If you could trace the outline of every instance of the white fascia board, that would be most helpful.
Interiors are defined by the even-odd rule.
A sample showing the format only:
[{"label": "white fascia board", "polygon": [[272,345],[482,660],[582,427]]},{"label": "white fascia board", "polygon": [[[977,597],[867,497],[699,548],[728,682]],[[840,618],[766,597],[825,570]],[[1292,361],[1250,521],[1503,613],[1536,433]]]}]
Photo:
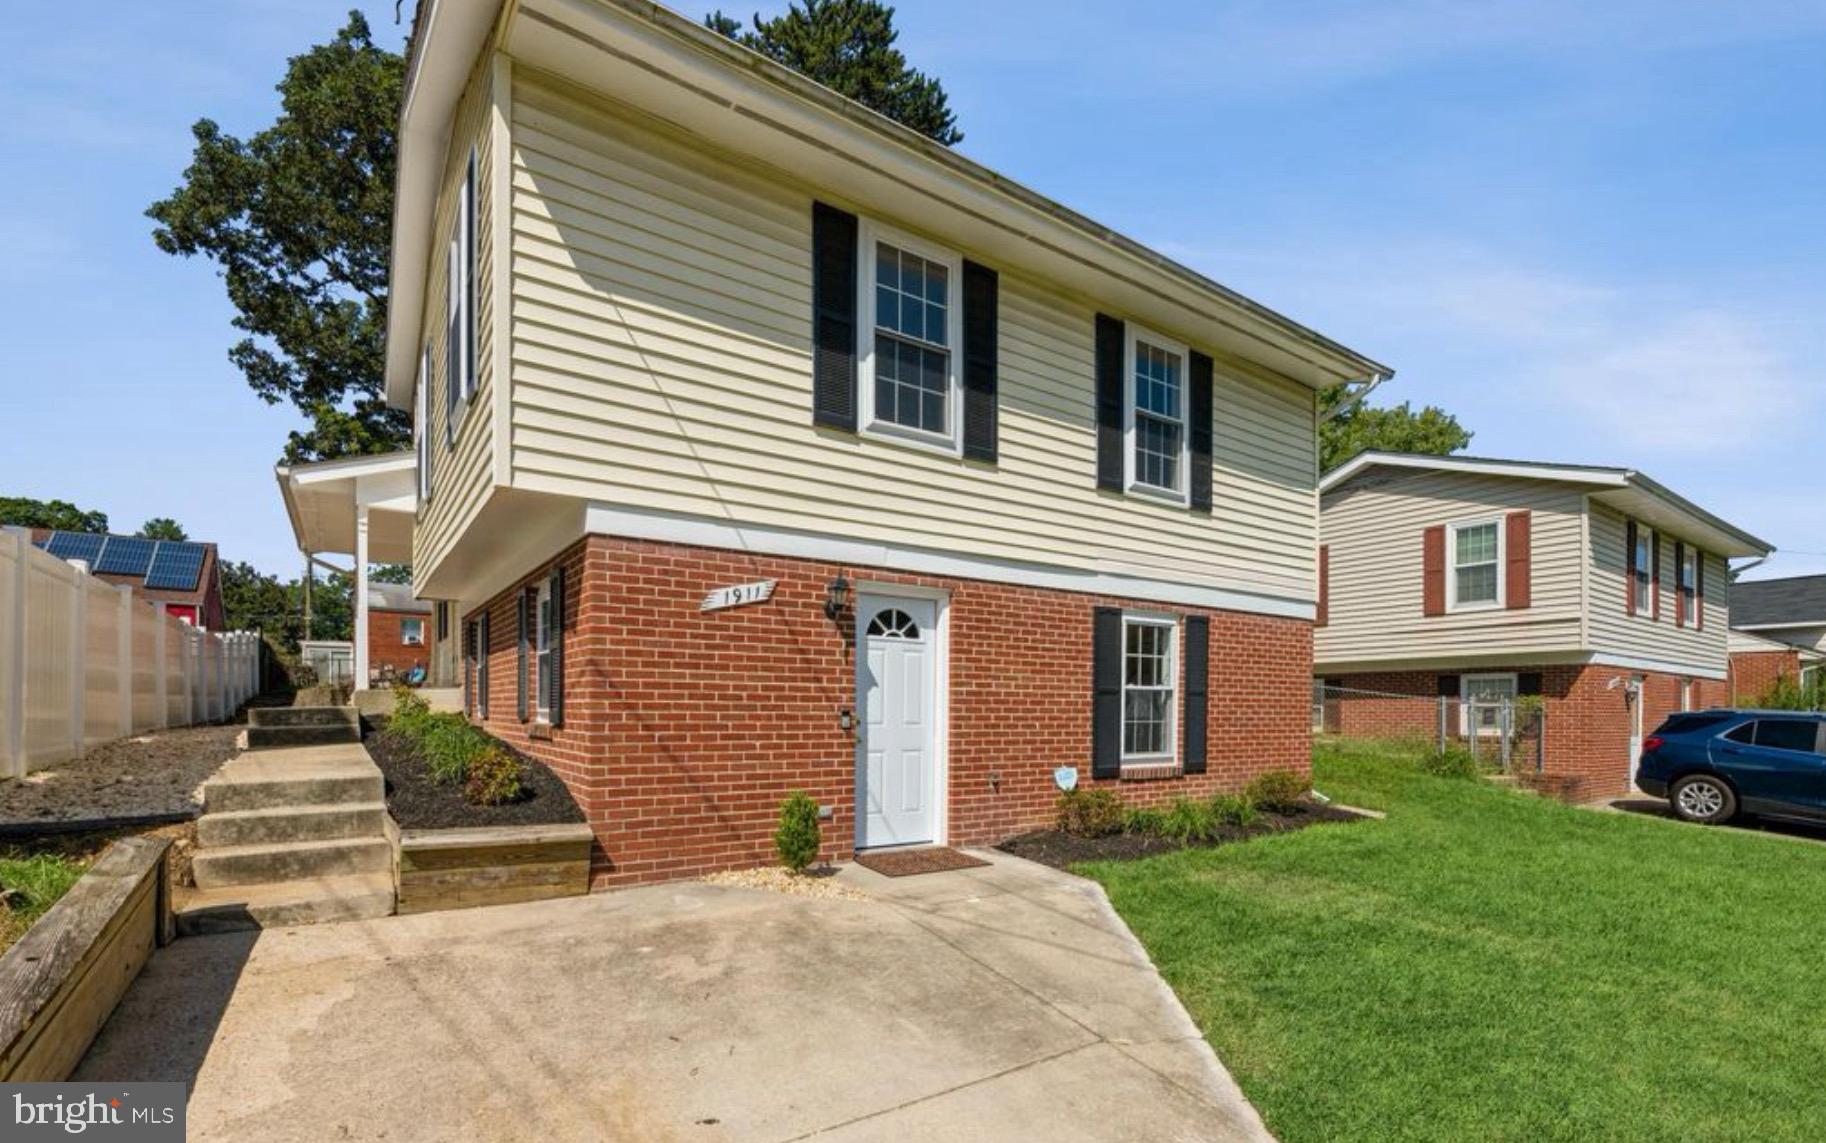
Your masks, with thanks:
[{"label": "white fascia board", "polygon": [[1620,488],[1629,486],[1630,474],[1624,471],[1600,468],[1486,460],[1474,458],[1391,453],[1370,451],[1360,454],[1322,478],[1319,486],[1322,494],[1350,479],[1367,467],[1376,466],[1464,473],[1572,483],[1597,487]]}]

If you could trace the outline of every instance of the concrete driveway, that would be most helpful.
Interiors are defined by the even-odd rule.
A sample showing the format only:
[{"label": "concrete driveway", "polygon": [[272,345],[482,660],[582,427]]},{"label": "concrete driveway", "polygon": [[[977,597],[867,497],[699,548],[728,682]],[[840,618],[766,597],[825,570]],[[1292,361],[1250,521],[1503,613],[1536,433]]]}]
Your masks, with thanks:
[{"label": "concrete driveway", "polygon": [[76,1079],[183,1079],[193,1084],[188,1116],[192,1140],[448,1139],[689,1141],[754,1140],[1265,1140],[1260,1122],[1094,884],[1002,855],[988,868],[891,880],[853,866],[839,876],[871,899],[810,899],[688,882],[525,905],[183,940],[158,953],[97,1040]]}]

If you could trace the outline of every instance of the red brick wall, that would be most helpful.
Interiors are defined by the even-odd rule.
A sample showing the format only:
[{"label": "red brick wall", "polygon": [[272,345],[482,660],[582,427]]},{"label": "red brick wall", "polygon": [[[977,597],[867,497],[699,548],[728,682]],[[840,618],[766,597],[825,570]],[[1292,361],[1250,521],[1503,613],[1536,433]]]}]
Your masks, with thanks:
[{"label": "red brick wall", "polygon": [[1798,680],[1801,670],[1799,650],[1738,652],[1730,654],[1730,678],[1729,691],[1733,705],[1750,705],[1755,703],[1777,679],[1784,676]]},{"label": "red brick wall", "polygon": [[[1542,783],[1559,796],[1580,800],[1623,795],[1626,791],[1632,719],[1621,682],[1614,690],[1609,683],[1643,673],[1643,725],[1645,735],[1682,707],[1681,686],[1689,680],[1681,676],[1591,665],[1477,667],[1458,672],[1425,671],[1325,676],[1326,685],[1394,695],[1413,695],[1413,699],[1346,696],[1328,701],[1327,729],[1349,736],[1373,737],[1436,736],[1438,724],[1437,681],[1439,674],[1537,672],[1541,673],[1546,737],[1543,753]],[[1730,705],[1730,687],[1725,681],[1692,679],[1694,709]]]},{"label": "red brick wall", "polygon": [[[433,615],[371,609],[369,613],[368,643],[370,669],[390,665],[402,672],[414,666],[424,666],[429,671],[435,634]],[[425,644],[410,646],[402,644],[401,621],[409,618],[421,620]]]},{"label": "red brick wall", "polygon": [[[834,811],[823,826],[825,857],[849,856],[854,839],[854,737],[837,718],[855,699],[851,617],[834,624],[822,614],[827,585],[833,577],[949,590],[948,842],[985,844],[1053,820],[1053,767],[1074,764],[1089,785],[1092,608],[1103,604],[1188,613],[1150,603],[593,535],[567,552],[565,725],[543,739],[529,737],[515,710],[515,617],[512,590],[491,602],[491,731],[552,765],[582,803],[597,834],[593,882],[600,888],[773,862],[771,836],[780,800],[800,788]],[[1205,776],[1107,783],[1136,805],[1234,790],[1265,770],[1310,768],[1311,625],[1300,621],[1210,610],[1209,763]],[[776,578],[774,598],[766,604],[702,613],[698,602],[712,587]]]}]

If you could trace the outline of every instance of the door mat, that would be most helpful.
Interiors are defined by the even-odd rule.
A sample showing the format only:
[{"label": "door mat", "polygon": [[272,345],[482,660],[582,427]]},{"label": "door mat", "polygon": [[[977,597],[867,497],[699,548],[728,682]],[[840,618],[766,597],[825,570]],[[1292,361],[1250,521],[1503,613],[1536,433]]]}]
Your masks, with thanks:
[{"label": "door mat", "polygon": [[886,876],[899,877],[985,866],[991,863],[945,847],[933,847],[882,852],[863,852],[854,858],[859,865]]}]

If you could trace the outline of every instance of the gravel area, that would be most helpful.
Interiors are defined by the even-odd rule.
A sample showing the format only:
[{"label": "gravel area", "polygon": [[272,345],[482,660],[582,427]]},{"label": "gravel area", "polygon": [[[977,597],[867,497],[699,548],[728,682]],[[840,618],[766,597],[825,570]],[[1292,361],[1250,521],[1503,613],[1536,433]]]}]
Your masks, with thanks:
[{"label": "gravel area", "polygon": [[827,874],[810,873],[794,874],[781,866],[747,870],[722,872],[705,876],[702,880],[709,884],[761,890],[805,897],[868,900],[869,895],[855,888],[839,882]]},{"label": "gravel area", "polygon": [[95,749],[83,757],[32,772],[23,779],[0,779],[0,826],[137,817],[201,812],[201,785],[237,752],[236,741],[241,725],[184,727],[118,740]]},{"label": "gravel area", "polygon": [[520,758],[524,766],[523,796],[513,802],[494,806],[474,806],[463,798],[460,785],[432,783],[415,744],[385,732],[385,719],[376,719],[376,729],[364,737],[364,747],[384,775],[388,810],[402,829],[430,829],[517,825],[568,824],[587,820],[562,780],[540,761],[506,747]]}]

